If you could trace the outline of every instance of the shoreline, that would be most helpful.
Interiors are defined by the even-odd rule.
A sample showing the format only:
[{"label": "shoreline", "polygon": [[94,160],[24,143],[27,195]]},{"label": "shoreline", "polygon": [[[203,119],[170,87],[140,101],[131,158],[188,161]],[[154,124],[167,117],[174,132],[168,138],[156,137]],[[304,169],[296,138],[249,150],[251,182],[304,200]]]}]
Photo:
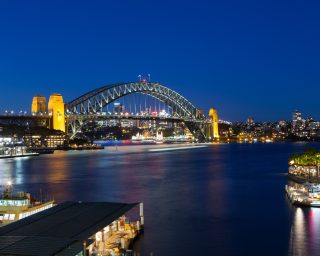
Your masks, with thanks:
[{"label": "shoreline", "polygon": [[1,154],[0,159],[7,159],[14,158],[27,157],[34,156],[38,156],[41,154],[37,153],[25,153],[27,154],[15,155],[2,155]]}]

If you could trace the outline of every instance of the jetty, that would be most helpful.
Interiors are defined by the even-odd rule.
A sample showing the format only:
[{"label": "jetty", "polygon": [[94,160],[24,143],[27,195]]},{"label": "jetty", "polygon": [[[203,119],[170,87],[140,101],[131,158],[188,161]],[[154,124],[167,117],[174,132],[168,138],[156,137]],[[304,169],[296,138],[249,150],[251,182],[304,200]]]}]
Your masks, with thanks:
[{"label": "jetty", "polygon": [[286,185],[285,188],[286,193],[289,199],[292,204],[297,206],[316,207],[320,207],[320,185],[317,185],[309,183],[304,183],[306,184],[297,184],[293,186]]}]

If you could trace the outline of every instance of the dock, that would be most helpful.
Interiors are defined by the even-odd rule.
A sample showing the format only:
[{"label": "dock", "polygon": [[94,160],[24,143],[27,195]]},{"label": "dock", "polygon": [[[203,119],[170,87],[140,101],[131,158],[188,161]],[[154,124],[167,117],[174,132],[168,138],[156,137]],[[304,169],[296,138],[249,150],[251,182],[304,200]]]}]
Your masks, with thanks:
[{"label": "dock", "polygon": [[314,193],[310,192],[310,188],[311,188],[311,190],[313,185],[306,184],[308,185],[302,185],[298,184],[300,185],[292,186],[286,185],[285,188],[286,193],[290,201],[293,205],[305,207],[320,207],[320,199],[318,193]]},{"label": "dock", "polygon": [[0,159],[16,158],[25,157],[35,156],[39,156],[39,153],[33,152],[28,153],[14,154],[0,155]]}]

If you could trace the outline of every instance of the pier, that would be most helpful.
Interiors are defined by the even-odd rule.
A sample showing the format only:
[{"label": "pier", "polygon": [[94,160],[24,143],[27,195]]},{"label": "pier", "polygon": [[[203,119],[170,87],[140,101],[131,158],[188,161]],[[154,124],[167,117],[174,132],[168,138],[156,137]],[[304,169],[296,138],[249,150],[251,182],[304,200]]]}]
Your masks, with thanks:
[{"label": "pier", "polygon": [[301,206],[305,206],[320,207],[320,193],[319,186],[315,185],[308,184],[300,185],[302,184],[298,184],[294,186],[290,186],[286,185],[285,190],[291,203],[294,205]]}]

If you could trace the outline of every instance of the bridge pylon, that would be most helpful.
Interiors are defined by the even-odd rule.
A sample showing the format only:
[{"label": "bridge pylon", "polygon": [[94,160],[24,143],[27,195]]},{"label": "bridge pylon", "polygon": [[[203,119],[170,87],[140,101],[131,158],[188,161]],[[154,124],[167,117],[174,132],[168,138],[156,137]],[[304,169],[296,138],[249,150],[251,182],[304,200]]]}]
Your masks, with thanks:
[{"label": "bridge pylon", "polygon": [[51,117],[52,115],[52,120],[51,129],[60,130],[64,132],[66,131],[65,122],[65,112],[63,99],[61,94],[52,94],[49,99],[48,106],[48,112]]},{"label": "bridge pylon", "polygon": [[209,127],[207,137],[210,138],[211,138],[212,141],[218,141],[219,139],[218,122],[218,114],[216,109],[215,108],[211,108],[209,111],[210,125],[210,129]]}]

